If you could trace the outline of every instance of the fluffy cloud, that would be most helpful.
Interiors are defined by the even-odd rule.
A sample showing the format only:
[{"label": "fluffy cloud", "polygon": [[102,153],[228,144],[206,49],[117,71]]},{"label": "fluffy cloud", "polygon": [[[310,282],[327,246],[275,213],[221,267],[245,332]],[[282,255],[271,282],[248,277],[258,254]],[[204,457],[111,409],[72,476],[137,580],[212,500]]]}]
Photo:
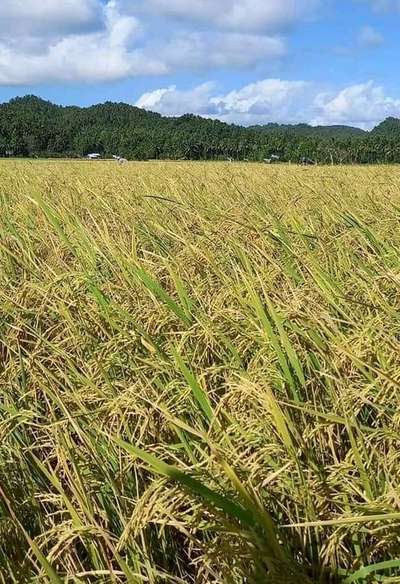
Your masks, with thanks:
[{"label": "fluffy cloud", "polygon": [[216,33],[195,33],[179,35],[159,48],[164,61],[171,70],[186,69],[241,67],[250,66],[260,61],[268,59],[276,59],[284,55],[287,50],[283,39],[263,35],[232,33]]},{"label": "fluffy cloud", "polygon": [[98,25],[102,6],[99,0],[39,0],[2,0],[0,4],[0,39],[6,35],[8,39],[10,36],[31,35],[55,34],[81,31]]},{"label": "fluffy cloud", "polygon": [[[145,57],[142,51],[131,47],[133,41],[139,33],[139,22],[132,16],[121,15],[115,1],[111,0],[106,6],[102,7],[102,27],[98,30],[79,34],[75,31],[52,42],[42,50],[33,51],[31,46],[16,48],[7,43],[0,41],[0,84],[11,85],[57,81],[78,81],[82,82],[109,81],[132,75],[143,74],[162,74],[166,72],[166,65],[158,60]],[[68,0],[71,9],[75,0]],[[58,11],[54,10],[54,18]]]},{"label": "fluffy cloud", "polygon": [[[223,20],[229,15],[234,30],[200,29],[171,23],[167,28],[162,18],[162,0],[153,0],[161,3],[159,16],[149,15],[144,0],[139,0],[129,9],[125,0],[33,0],[0,0],[0,85],[19,85],[58,82],[106,82],[139,75],[162,75],[184,70],[211,68],[237,68],[253,66],[261,62],[269,66],[286,53],[286,40],[275,32],[261,34],[248,30],[254,28],[251,23],[239,25],[240,15],[248,0],[227,1],[216,10],[209,0],[194,0],[193,11],[217,12]],[[252,0],[251,19],[257,14],[263,22],[277,25],[292,19],[297,11],[298,0],[287,0],[283,3]],[[188,6],[172,0],[169,8],[178,12]],[[300,0],[305,5],[309,6],[315,0]]]},{"label": "fluffy cloud", "polygon": [[309,84],[302,81],[288,81],[277,79],[266,79],[243,87],[225,94],[219,95],[215,93],[215,85],[211,83],[203,84],[191,90],[180,91],[174,86],[144,94],[137,102],[137,106],[167,115],[180,115],[190,112],[220,119],[227,122],[247,124],[266,123],[273,121],[285,122],[289,120],[296,121],[305,121],[308,111],[299,104],[306,103],[309,88]]},{"label": "fluffy cloud", "polygon": [[225,95],[213,97],[211,101],[217,108],[218,112],[228,121],[242,121],[242,123],[255,123],[261,121],[275,121],[282,122],[290,119],[294,120],[302,119],[301,110],[301,104],[306,95],[309,84],[303,81],[287,81],[279,79],[266,79],[246,86],[238,90],[231,91]]},{"label": "fluffy cloud", "polygon": [[225,27],[242,31],[251,30],[278,31],[297,23],[304,18],[312,14],[320,0],[219,0],[216,4],[215,0],[166,0],[147,0],[146,7],[156,13],[178,18],[205,23],[209,26]]},{"label": "fluffy cloud", "polygon": [[215,83],[204,83],[190,90],[178,90],[176,85],[146,93],[141,96],[135,105],[142,108],[152,111],[156,111],[164,115],[183,115],[190,112],[200,115],[208,116],[212,114],[217,114],[217,109],[212,103],[212,97],[215,87]]},{"label": "fluffy cloud", "polygon": [[248,125],[273,122],[288,123],[306,122],[318,125],[345,124],[370,129],[389,115],[400,117],[400,100],[386,95],[383,88],[370,81],[363,84],[349,86],[335,93],[320,93],[315,85],[302,81],[290,81],[278,79],[266,79],[223,94],[216,93],[216,84],[206,83],[189,90],[180,90],[175,85],[144,94],[137,102],[137,106],[166,115],[182,115],[186,113],[192,113],[223,120],[227,122]]},{"label": "fluffy cloud", "polygon": [[316,96],[315,105],[318,113],[313,123],[322,124],[349,124],[367,129],[372,127],[388,116],[400,116],[400,99],[396,99],[385,95],[384,89],[380,86],[376,86],[373,81],[369,81],[368,83],[353,85],[341,90],[338,94],[334,95],[324,93]]}]

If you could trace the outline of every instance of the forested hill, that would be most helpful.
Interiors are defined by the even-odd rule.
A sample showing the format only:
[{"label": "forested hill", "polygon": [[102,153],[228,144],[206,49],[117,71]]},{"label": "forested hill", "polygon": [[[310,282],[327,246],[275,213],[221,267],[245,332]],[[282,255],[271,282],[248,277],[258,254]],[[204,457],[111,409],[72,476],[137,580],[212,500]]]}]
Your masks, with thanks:
[{"label": "forested hill", "polygon": [[86,108],[58,106],[34,96],[25,96],[0,105],[0,156],[57,156],[80,157],[92,152],[97,152],[106,157],[116,154],[131,159],[210,159],[261,160],[275,154],[283,161],[297,161],[304,157],[323,163],[355,163],[400,162],[400,120],[389,118],[370,132],[344,126],[310,126],[306,124],[286,125],[271,124],[246,128],[192,115],[177,117],[166,117],[122,103],[107,103]]},{"label": "forested hill", "polygon": [[373,129],[371,133],[387,136],[391,136],[398,139],[400,136],[400,119],[398,119],[393,117],[389,117]]},{"label": "forested hill", "polygon": [[338,138],[357,136],[361,136],[367,134],[364,130],[354,127],[341,125],[325,126],[312,126],[308,124],[298,124],[294,125],[288,124],[284,125],[275,123],[270,123],[266,125],[251,126],[249,129],[253,129],[258,131],[267,133],[276,132],[282,132],[302,136],[317,136],[323,138],[329,137]]}]

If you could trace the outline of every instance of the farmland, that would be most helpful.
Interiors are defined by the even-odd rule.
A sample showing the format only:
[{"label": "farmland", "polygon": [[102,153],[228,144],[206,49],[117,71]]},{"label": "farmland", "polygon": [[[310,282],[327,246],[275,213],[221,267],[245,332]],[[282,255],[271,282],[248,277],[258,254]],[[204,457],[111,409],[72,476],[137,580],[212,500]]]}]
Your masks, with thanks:
[{"label": "farmland", "polygon": [[396,582],[400,570],[400,168],[388,166],[302,168],[292,165],[155,162],[140,163],[25,161],[0,161],[0,582],[103,583],[260,583],[280,584]]}]

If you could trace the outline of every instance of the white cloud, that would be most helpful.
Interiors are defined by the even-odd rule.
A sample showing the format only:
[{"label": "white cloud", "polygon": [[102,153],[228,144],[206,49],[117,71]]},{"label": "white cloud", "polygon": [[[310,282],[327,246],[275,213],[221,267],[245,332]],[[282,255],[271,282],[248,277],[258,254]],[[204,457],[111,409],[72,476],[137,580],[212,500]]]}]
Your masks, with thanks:
[{"label": "white cloud", "polygon": [[320,124],[348,124],[360,127],[366,129],[371,128],[388,116],[400,116],[400,99],[396,99],[385,95],[384,89],[380,86],[376,86],[372,80],[367,83],[349,86],[335,95],[330,95],[325,93],[317,95],[315,99],[315,106],[318,113],[313,123]]},{"label": "white cloud", "polygon": [[266,79],[243,87],[225,94],[219,95],[215,93],[215,85],[211,83],[203,84],[191,90],[179,90],[174,86],[144,94],[137,102],[137,106],[167,115],[181,115],[187,113],[193,113],[216,118],[232,123],[240,123],[248,125],[259,123],[297,121],[306,121],[307,110],[300,106],[306,102],[309,84],[303,81],[288,81],[277,79]]},{"label": "white cloud", "polygon": [[78,81],[82,82],[109,81],[137,74],[162,74],[166,72],[166,66],[162,61],[145,56],[142,50],[131,48],[132,42],[139,33],[140,27],[136,17],[120,15],[116,1],[112,0],[102,9],[103,25],[102,30],[80,34],[70,34],[60,38],[39,51],[33,51],[22,46],[20,50],[0,41],[0,84],[11,85],[58,81]]},{"label": "white cloud", "polygon": [[275,122],[282,123],[295,123],[306,122],[316,125],[346,124],[368,129],[373,127],[388,116],[400,117],[400,100],[386,95],[382,87],[375,85],[372,81],[347,87],[335,93],[320,93],[315,85],[304,81],[291,81],[279,79],[265,79],[224,94],[217,94],[215,83],[206,83],[189,90],[180,90],[175,85],[143,94],[137,102],[137,106],[166,115],[182,115],[186,113],[192,113],[219,119],[226,122],[247,125]]},{"label": "white cloud", "polygon": [[212,103],[212,95],[215,85],[212,83],[204,83],[191,90],[178,90],[175,85],[143,94],[135,104],[138,107],[153,111],[156,111],[164,115],[183,115],[187,113],[195,113],[199,115],[210,115],[217,112],[216,108]]},{"label": "white cloud", "polygon": [[182,34],[158,48],[161,53],[165,62],[171,70],[182,69],[189,69],[239,67],[251,66],[263,60],[274,60],[284,55],[287,49],[284,42],[281,38],[262,35],[231,33],[216,33],[200,33]]},{"label": "white cloud", "polygon": [[[190,27],[171,26],[165,30],[165,19],[157,22],[147,20],[142,12],[143,19],[139,20],[137,10],[128,10],[124,0],[108,0],[107,4],[100,0],[15,0],[0,0],[0,85],[21,85],[60,82],[82,83],[105,82],[141,75],[161,75],[186,70],[251,67],[261,62],[268,66],[286,53],[286,41],[278,34],[257,34],[253,32],[236,30],[195,30]],[[254,0],[256,13],[275,22],[283,22],[280,4],[266,1],[267,9]],[[229,18],[237,18],[245,3],[222,1],[227,3]],[[195,0],[194,8],[210,10],[211,4],[209,0]],[[293,0],[286,0],[286,6],[292,16],[297,9]],[[140,0],[135,6],[143,6],[144,2]],[[315,0],[299,0],[308,4]],[[254,18],[254,10],[249,13]]]},{"label": "white cloud", "polygon": [[374,48],[378,47],[382,45],[384,41],[382,34],[372,27],[370,26],[365,26],[360,30],[358,37],[358,43],[361,47],[366,48]]},{"label": "white cloud", "polygon": [[246,86],[238,90],[234,90],[225,95],[215,96],[211,101],[227,121],[240,120],[244,123],[248,123],[284,121],[297,119],[301,111],[300,103],[304,98],[309,84],[303,81],[287,81],[279,79],[266,79]]},{"label": "white cloud", "polygon": [[218,3],[213,0],[187,0],[147,0],[147,9],[152,9],[155,13],[203,23],[210,26],[226,27],[242,31],[251,30],[278,31],[297,23],[306,17],[311,15],[319,3],[319,0],[218,0]]},{"label": "white cloud", "polygon": [[1,0],[0,7],[0,41],[4,37],[27,35],[39,35],[50,33],[54,35],[61,33],[81,31],[99,24],[99,16],[102,6],[99,0]]}]

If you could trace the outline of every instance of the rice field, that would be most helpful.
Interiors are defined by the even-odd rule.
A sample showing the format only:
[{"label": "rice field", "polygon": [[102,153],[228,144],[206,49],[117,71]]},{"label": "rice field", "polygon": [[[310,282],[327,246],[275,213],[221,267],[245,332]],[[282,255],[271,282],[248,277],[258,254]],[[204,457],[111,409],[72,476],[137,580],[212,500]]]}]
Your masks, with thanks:
[{"label": "rice field", "polygon": [[138,583],[227,584],[395,583],[400,577],[400,167],[302,167],[215,163],[131,163],[121,166],[108,162],[2,161],[0,173],[0,583],[103,584]]}]

